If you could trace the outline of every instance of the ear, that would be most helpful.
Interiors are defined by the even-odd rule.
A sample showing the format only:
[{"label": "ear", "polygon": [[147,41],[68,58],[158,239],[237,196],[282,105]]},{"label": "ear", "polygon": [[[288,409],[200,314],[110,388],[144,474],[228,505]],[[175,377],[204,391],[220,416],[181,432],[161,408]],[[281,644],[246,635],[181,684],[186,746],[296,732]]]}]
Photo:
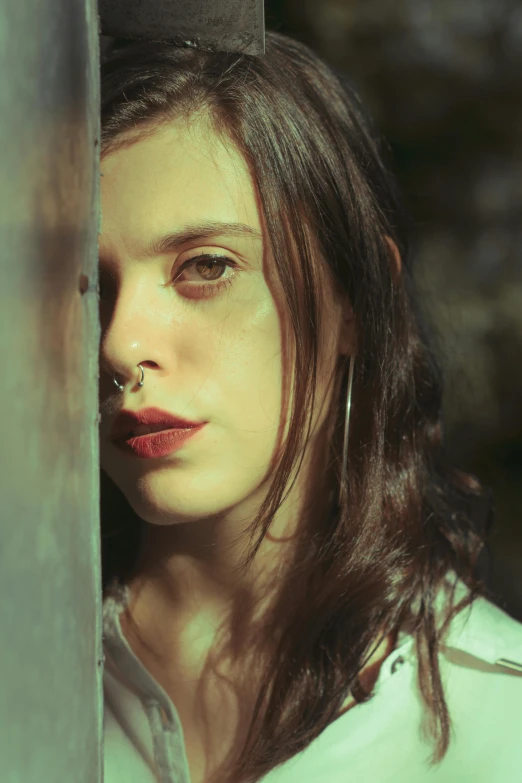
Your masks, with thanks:
[{"label": "ear", "polygon": [[390,251],[394,269],[392,270],[396,273],[392,277],[400,277],[402,270],[402,261],[400,253],[396,244],[387,234],[385,240],[387,244]]},{"label": "ear", "polygon": [[[357,342],[355,326],[355,316],[351,304],[346,297],[343,305],[342,312],[342,322],[340,327],[339,346],[339,355],[344,356],[348,356],[357,352]],[[395,279],[400,277],[402,270],[402,259],[398,248],[395,242],[386,234],[385,239],[389,249],[392,263],[392,274]]]},{"label": "ear", "polygon": [[342,318],[340,326],[339,341],[339,356],[348,356],[357,352],[357,348],[355,316],[352,306],[348,298],[345,298],[342,310]]}]

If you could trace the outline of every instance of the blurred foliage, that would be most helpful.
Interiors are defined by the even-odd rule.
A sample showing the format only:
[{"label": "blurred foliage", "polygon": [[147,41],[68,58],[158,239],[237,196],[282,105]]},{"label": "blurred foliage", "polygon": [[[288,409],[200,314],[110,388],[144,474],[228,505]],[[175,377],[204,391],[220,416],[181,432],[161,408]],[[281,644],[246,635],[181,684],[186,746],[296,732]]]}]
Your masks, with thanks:
[{"label": "blurred foliage", "polygon": [[475,474],[493,490],[497,509],[497,528],[491,544],[493,559],[491,585],[503,606],[522,620],[522,208],[522,5],[514,0],[323,0],[267,0],[265,4],[267,26],[300,39],[348,76],[389,145],[390,159],[417,227],[417,278],[439,339],[441,359],[446,373],[445,419],[447,437],[455,464]]}]

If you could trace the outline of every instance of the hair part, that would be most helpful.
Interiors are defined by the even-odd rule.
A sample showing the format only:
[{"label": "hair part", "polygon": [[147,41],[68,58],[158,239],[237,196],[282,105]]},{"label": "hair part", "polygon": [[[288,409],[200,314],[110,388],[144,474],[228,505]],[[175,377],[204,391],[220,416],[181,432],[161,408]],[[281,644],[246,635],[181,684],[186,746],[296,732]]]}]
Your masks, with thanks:
[{"label": "hair part", "polygon": [[[419,665],[419,683],[436,748],[430,763],[441,761],[449,746],[450,720],[439,671],[438,652],[443,634],[457,611],[488,591],[477,570],[485,536],[472,521],[471,504],[484,495],[477,481],[449,467],[442,426],[442,376],[414,286],[407,224],[392,180],[382,160],[379,143],[362,112],[357,96],[308,48],[279,34],[267,33],[265,56],[202,52],[161,43],[136,43],[112,52],[102,65],[102,158],[166,126],[176,118],[205,110],[219,132],[227,134],[242,152],[254,175],[295,343],[294,393],[288,436],[274,466],[271,488],[250,530],[250,545],[242,567],[247,569],[268,531],[310,434],[317,378],[320,313],[317,285],[317,257],[310,246],[309,230],[317,241],[324,264],[336,287],[348,296],[356,318],[357,350],[352,396],[346,502],[339,508],[328,493],[319,512],[298,539],[295,554],[281,585],[273,622],[278,641],[260,687],[245,745],[229,779],[255,780],[308,746],[339,715],[339,709],[373,650],[370,645],[406,623],[414,635]],[[139,523],[122,495],[102,473],[103,586],[116,574],[125,580],[134,570],[140,543]],[[337,495],[340,481],[347,362],[339,362],[332,405],[325,425],[331,436],[323,481]],[[450,610],[455,595],[450,589],[444,623],[439,623],[434,600],[449,574],[466,582],[470,594]],[[396,244],[402,261],[399,275],[390,250],[389,240]],[[110,529],[118,515],[125,520],[120,533]]]}]

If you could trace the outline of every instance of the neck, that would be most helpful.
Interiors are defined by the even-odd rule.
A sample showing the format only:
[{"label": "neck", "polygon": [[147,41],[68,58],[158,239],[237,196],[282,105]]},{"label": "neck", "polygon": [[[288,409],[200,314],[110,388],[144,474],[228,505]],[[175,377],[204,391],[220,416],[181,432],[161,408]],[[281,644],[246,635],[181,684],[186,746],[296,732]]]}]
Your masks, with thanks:
[{"label": "neck", "polygon": [[[270,535],[265,537],[251,564],[245,572],[240,569],[246,554],[249,541],[245,524],[245,516],[249,519],[253,518],[255,511],[248,515],[244,504],[225,518],[214,518],[168,526],[145,524],[139,561],[136,570],[137,575],[130,584],[132,594],[148,584],[179,613],[188,614],[206,608],[210,610],[224,608],[234,601],[236,595],[245,591],[258,591],[266,588],[272,576],[290,552],[297,519],[296,499],[289,497],[270,526]],[[257,510],[259,503],[252,499],[251,508]]]},{"label": "neck", "polygon": [[[136,575],[129,583],[131,594],[130,612],[144,636],[153,639],[158,649],[166,650],[176,646],[184,628],[202,624],[211,632],[224,624],[236,639],[245,636],[254,619],[269,610],[278,593],[287,563],[291,560],[304,519],[319,518],[315,507],[325,495],[316,488],[305,494],[303,487],[311,488],[312,477],[320,475],[317,464],[325,464],[321,450],[321,444],[317,444],[313,459],[306,457],[294,486],[272,520],[269,533],[264,538],[251,564],[246,571],[240,570],[250,541],[247,521],[254,518],[269,488],[263,487],[254,495],[225,515],[188,523],[159,526],[146,523]],[[158,638],[158,628],[168,628],[168,638]]]}]

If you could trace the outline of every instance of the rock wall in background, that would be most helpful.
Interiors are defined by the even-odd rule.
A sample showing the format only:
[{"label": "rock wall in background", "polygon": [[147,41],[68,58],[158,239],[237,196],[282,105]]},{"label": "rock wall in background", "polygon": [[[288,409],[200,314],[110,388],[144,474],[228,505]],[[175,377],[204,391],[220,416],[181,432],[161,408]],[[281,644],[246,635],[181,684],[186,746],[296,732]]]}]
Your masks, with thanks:
[{"label": "rock wall in background", "polygon": [[456,464],[473,472],[493,489],[497,507],[497,531],[492,541],[493,565],[492,584],[510,612],[522,619],[522,63],[522,4],[511,0],[383,0],[267,0],[267,27],[289,33],[309,44],[330,63],[346,72],[390,145],[391,155],[405,198],[417,226],[417,275],[439,336],[447,381],[445,409],[447,435]]}]

